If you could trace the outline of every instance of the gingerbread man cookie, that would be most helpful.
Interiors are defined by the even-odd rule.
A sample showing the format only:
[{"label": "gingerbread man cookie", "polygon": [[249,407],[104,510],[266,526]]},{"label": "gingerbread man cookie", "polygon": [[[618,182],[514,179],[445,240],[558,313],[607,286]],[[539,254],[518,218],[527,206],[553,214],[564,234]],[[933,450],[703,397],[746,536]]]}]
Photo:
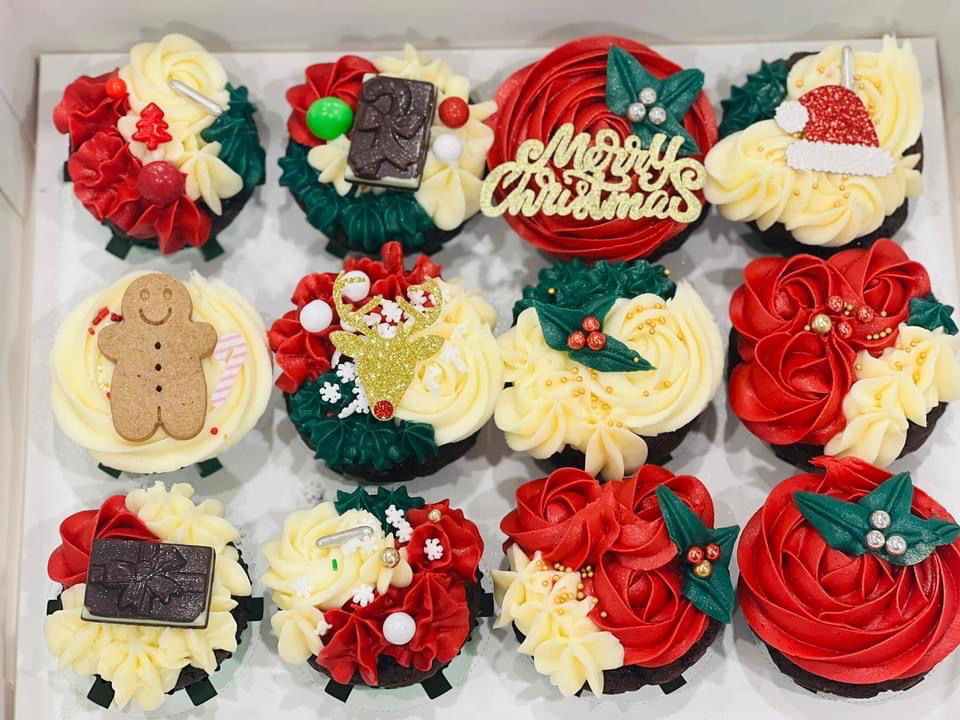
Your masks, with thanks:
[{"label": "gingerbread man cookie", "polygon": [[120,437],[133,442],[141,442],[151,438],[160,426],[172,439],[185,440],[195,437],[204,427],[207,407],[207,389],[201,360],[212,353],[217,341],[217,332],[211,324],[192,321],[192,300],[185,286],[168,273],[154,273],[139,277],[126,289],[121,302],[122,321],[101,330],[98,337],[98,346],[103,355],[115,364],[110,393],[111,412],[114,426]]}]

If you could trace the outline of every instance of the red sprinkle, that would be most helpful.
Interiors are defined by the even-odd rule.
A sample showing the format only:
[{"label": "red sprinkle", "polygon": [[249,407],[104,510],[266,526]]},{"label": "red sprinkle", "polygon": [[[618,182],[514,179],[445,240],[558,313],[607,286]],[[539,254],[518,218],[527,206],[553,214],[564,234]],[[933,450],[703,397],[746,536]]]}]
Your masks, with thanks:
[{"label": "red sprinkle", "polygon": [[95,314],[93,321],[93,325],[98,325],[109,313],[108,307],[103,307]]},{"label": "red sprinkle", "polygon": [[93,327],[88,327],[88,332],[90,335],[94,335],[95,333],[95,331]]},{"label": "red sprinkle", "polygon": [[123,319],[122,316],[116,313],[111,313],[110,318],[112,322],[119,322]]},{"label": "red sprinkle", "polygon": [[218,432],[218,428],[214,426],[210,430],[211,435],[217,435],[219,431]]},{"label": "red sprinkle", "polygon": [[107,391],[106,394],[107,399],[111,399],[111,392],[109,391]]}]

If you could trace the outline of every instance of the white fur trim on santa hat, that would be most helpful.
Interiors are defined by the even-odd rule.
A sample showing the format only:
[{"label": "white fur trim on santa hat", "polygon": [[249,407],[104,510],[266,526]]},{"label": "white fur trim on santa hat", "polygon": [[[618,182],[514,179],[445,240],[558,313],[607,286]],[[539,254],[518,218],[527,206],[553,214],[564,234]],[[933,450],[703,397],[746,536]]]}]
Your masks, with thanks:
[{"label": "white fur trim on santa hat", "polygon": [[795,133],[803,131],[807,123],[809,116],[808,110],[803,104],[796,100],[786,100],[777,107],[775,114],[775,120],[781,129],[788,133]]},{"label": "white fur trim on santa hat", "polygon": [[860,145],[796,140],[785,149],[788,167],[800,170],[806,170],[878,177],[883,177],[893,173],[894,161],[891,155],[882,148]]}]

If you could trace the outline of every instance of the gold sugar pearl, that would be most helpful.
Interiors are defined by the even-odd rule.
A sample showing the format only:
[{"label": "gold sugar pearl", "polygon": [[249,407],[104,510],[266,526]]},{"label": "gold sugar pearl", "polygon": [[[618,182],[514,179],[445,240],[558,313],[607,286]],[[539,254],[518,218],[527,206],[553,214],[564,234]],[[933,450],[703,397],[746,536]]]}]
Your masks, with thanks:
[{"label": "gold sugar pearl", "polygon": [[606,385],[605,390],[607,393],[611,393],[613,392],[613,388],[611,386],[607,386]]},{"label": "gold sugar pearl", "polygon": [[563,608],[559,608],[556,610],[556,614],[558,615],[562,615],[564,614],[564,610]]},{"label": "gold sugar pearl", "polygon": [[547,292],[551,295],[555,295],[556,293],[556,288],[550,287],[552,288],[548,288]]}]

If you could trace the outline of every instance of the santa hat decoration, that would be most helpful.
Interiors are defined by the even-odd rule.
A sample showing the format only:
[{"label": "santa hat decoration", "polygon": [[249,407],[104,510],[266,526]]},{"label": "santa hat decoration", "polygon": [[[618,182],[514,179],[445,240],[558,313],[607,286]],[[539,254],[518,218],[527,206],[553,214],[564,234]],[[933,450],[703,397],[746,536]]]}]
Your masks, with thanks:
[{"label": "santa hat decoration", "polygon": [[853,53],[851,48],[843,47],[844,85],[826,85],[809,91],[796,100],[785,100],[776,110],[775,121],[787,133],[803,133],[803,138],[791,143],[786,149],[787,165],[795,169],[881,177],[888,175],[893,171],[894,160],[886,150],[881,148],[871,119],[862,101],[852,89]]}]

